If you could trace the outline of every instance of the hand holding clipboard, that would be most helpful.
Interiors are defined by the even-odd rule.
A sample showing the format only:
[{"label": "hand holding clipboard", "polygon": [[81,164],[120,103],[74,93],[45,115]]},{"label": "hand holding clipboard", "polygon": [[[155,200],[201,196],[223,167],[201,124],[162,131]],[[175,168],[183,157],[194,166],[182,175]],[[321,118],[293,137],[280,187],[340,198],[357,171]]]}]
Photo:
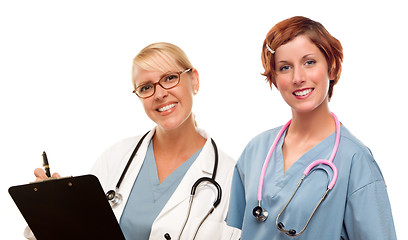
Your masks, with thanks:
[{"label": "hand holding clipboard", "polygon": [[36,182],[28,184],[10,187],[9,192],[20,211],[37,239],[44,240],[65,240],[112,239],[125,240],[123,234],[97,177],[93,175],[86,175],[74,177],[61,177],[56,172],[49,178],[44,170],[40,168],[35,170]]}]

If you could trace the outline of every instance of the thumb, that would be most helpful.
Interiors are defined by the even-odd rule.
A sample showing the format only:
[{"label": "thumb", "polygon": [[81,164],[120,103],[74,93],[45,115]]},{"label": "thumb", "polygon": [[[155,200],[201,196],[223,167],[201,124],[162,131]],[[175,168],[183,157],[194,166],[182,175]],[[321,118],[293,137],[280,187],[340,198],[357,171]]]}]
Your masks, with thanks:
[{"label": "thumb", "polygon": [[59,174],[55,172],[56,173],[53,173],[51,177],[56,178],[60,178],[61,177],[60,174]]},{"label": "thumb", "polygon": [[39,180],[43,180],[49,177],[46,176],[46,175],[45,171],[41,168],[37,168],[34,170],[34,174],[38,181]]}]

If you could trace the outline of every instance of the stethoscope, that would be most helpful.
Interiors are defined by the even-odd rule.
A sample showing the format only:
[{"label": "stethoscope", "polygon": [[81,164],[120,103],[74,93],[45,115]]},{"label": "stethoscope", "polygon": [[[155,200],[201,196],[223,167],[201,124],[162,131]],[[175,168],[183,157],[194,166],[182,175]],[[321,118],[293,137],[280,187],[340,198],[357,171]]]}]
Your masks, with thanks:
[{"label": "stethoscope", "polygon": [[[216,145],[213,139],[210,139],[215,153],[214,166],[211,178],[206,177],[202,177],[197,180],[192,186],[191,191],[188,210],[186,218],[178,237],[179,240],[183,232],[188,221],[197,187],[203,182],[208,182],[214,185],[217,190],[217,196],[211,208],[205,216],[201,221],[195,232],[193,239],[195,238],[201,226],[208,217],[220,203],[222,196],[222,191],[221,187],[215,180],[216,175],[218,166],[218,150]],[[117,207],[122,201],[122,196],[119,192],[119,188],[123,180],[125,175],[144,139],[149,132],[147,132],[139,141],[131,155],[116,185],[115,190],[111,190],[106,193],[106,197],[109,201],[112,208]],[[165,233],[163,237],[167,240],[170,240],[171,238],[169,233]]]},{"label": "stethoscope", "polygon": [[[340,137],[340,124],[335,114],[332,113],[336,126],[336,135],[335,144],[330,157],[329,160],[321,159],[317,160],[312,163],[304,170],[304,174],[298,183],[296,188],[291,196],[287,202],[279,213],[276,218],[275,224],[279,231],[283,232],[289,236],[294,237],[301,235],[306,229],[311,219],[315,213],[317,209],[326,197],[329,191],[333,188],[335,184],[337,179],[338,173],[336,166],[333,164],[333,160],[336,154],[339,145]],[[278,220],[281,216],[299,188],[304,179],[311,171],[314,167],[321,164],[324,164],[329,166],[333,171],[333,175],[331,180],[327,187],[327,189],[312,212],[305,225],[302,230],[298,233],[293,229],[286,230],[284,224]],[[268,216],[268,211],[261,207],[263,184],[266,171],[269,161],[274,150],[283,133],[287,129],[290,124],[292,120],[289,120],[282,128],[275,139],[265,159],[261,173],[258,188],[258,197],[257,195],[258,205],[253,210],[253,214],[258,221],[265,221]]]}]

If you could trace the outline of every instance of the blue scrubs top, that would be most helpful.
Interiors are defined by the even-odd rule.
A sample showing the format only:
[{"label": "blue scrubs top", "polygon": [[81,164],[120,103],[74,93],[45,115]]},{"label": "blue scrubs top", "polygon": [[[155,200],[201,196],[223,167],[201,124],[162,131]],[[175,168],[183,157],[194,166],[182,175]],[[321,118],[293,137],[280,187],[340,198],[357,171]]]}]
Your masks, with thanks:
[{"label": "blue scrubs top", "polygon": [[198,151],[173,172],[161,183],[160,182],[158,177],[157,168],[154,155],[152,141],[150,141],[147,151],[145,159],[131,191],[130,195],[120,220],[120,226],[124,234],[126,239],[139,240],[144,240],[149,239],[152,225],[154,221],[157,217],[178,186],[185,174],[198,156],[202,149]]},{"label": "blue scrubs top", "polygon": [[[314,161],[320,159],[329,159],[334,145],[336,133],[334,133],[322,141],[306,153],[299,159],[285,172],[282,151],[282,146],[286,132],[282,136],[271,157],[266,173],[263,188],[263,194],[261,206],[269,212],[267,220],[261,223],[252,215],[253,208],[258,205],[257,195],[260,175],[265,158],[273,142],[281,127],[267,131],[259,135],[249,142],[237,163],[233,178],[229,210],[226,220],[228,225],[242,230],[241,240],[252,239],[352,239],[389,240],[396,239],[396,235],[389,201],[383,177],[378,166],[369,150],[342,125],[340,142],[338,150],[333,162],[338,170],[338,178],[334,187],[316,211],[304,233],[297,237],[290,237],[277,229],[275,222],[277,216],[292,194],[301,178],[306,167]],[[305,179],[294,197],[278,220],[284,224],[286,230],[294,229],[299,233],[325,191],[333,175],[331,168],[325,165],[318,165]]]}]

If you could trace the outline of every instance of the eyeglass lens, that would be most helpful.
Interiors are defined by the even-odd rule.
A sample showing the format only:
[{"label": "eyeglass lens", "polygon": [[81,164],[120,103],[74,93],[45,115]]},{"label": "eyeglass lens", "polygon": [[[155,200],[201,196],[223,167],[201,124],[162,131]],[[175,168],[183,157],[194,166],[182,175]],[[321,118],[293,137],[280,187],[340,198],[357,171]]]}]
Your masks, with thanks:
[{"label": "eyeglass lens", "polygon": [[156,85],[159,84],[162,88],[166,89],[170,89],[174,87],[179,83],[180,77],[180,73],[171,73],[164,76],[156,83],[148,83],[143,85],[136,88],[136,91],[137,95],[143,98],[149,97],[153,95],[155,91]]}]

